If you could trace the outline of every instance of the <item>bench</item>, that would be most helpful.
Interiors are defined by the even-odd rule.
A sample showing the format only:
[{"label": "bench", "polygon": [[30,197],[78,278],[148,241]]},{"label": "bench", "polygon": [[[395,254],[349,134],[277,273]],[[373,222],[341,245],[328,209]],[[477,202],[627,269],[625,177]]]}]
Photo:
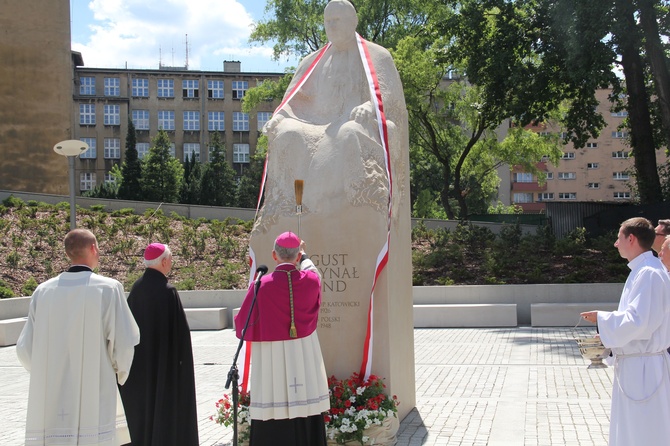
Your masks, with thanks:
[{"label": "bench", "polygon": [[618,309],[618,303],[614,302],[597,302],[593,303],[531,303],[531,325],[537,327],[575,327],[579,322],[579,326],[593,326],[595,325],[580,318],[580,313],[593,310],[612,311]]},{"label": "bench", "polygon": [[517,327],[517,304],[436,304],[434,305],[413,305],[414,328],[435,328],[458,327]]},{"label": "bench", "polygon": [[22,317],[18,318],[15,318],[0,320],[0,347],[15,345],[22,330],[27,320],[27,317]]},{"label": "bench", "polygon": [[190,330],[219,330],[227,328],[227,307],[212,307],[210,308],[184,308],[184,309]]}]

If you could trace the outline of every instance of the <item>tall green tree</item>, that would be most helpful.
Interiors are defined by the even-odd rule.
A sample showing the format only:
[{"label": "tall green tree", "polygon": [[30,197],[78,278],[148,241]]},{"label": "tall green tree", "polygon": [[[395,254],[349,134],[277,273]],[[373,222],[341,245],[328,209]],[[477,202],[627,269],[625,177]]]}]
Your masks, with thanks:
[{"label": "tall green tree", "polygon": [[142,192],[140,187],[142,170],[142,161],[139,159],[136,147],[136,132],[135,127],[130,117],[128,120],[128,129],[126,139],[126,148],[124,154],[124,160],[121,167],[121,173],[120,184],[118,188],[118,198],[128,200],[134,200],[138,201],[142,200]]},{"label": "tall green tree", "polygon": [[189,159],[184,162],[184,175],[180,195],[180,203],[187,204],[205,204],[201,202],[201,186],[203,175],[203,168],[201,162],[197,160],[194,153],[192,153]]},{"label": "tall green tree", "polygon": [[236,183],[235,179],[236,173],[226,159],[225,153],[225,146],[218,132],[211,133],[210,148],[210,159],[209,163],[205,165],[201,185],[201,203],[206,205],[221,206],[235,206]]},{"label": "tall green tree", "polygon": [[167,132],[160,129],[157,135],[152,142],[152,145],[146,158],[142,165],[142,176],[141,187],[145,201],[154,201],[170,203],[175,203],[179,202],[181,186],[183,180],[184,170],[182,165],[178,159],[171,155],[170,150],[171,143]]}]

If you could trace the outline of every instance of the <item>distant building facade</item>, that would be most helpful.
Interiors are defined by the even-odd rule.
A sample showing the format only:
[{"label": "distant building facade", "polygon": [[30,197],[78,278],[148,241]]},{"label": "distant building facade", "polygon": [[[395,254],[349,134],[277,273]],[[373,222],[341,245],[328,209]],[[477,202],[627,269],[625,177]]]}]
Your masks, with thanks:
[{"label": "distant building facade", "polygon": [[[535,213],[544,212],[546,201],[557,201],[568,202],[572,201],[629,202],[635,199],[631,186],[634,182],[631,172],[634,168],[627,132],[619,128],[627,112],[613,112],[608,98],[612,91],[608,89],[596,90],[596,97],[599,101],[598,110],[607,122],[599,137],[588,141],[584,148],[576,149],[572,143],[564,146],[562,158],[556,167],[545,160],[537,165],[547,176],[545,184],[540,184],[536,175],[526,172],[520,166],[514,166],[511,170],[511,193],[512,203],[521,207],[525,213]],[[561,129],[551,125],[530,128],[540,133],[560,133]],[[658,150],[657,155],[657,162],[659,166],[666,162],[667,158],[663,150]]]},{"label": "distant building facade", "polygon": [[78,157],[76,168],[76,176],[80,193],[112,179],[111,174],[112,167],[123,162],[129,118],[133,123],[136,133],[138,155],[142,158],[147,154],[160,128],[167,132],[172,143],[171,154],[183,162],[193,156],[202,163],[210,160],[210,143],[213,133],[219,133],[226,150],[226,158],[239,175],[243,174],[255,152],[262,127],[270,118],[277,103],[271,101],[263,102],[254,113],[242,113],[241,101],[247,90],[264,81],[280,79],[283,73],[245,73],[240,70],[240,62],[226,60],[223,71],[190,71],[184,67],[162,67],[158,70],[114,69],[76,67],[74,82],[75,87],[72,113],[75,118],[73,139],[80,139],[89,145],[89,150]]}]

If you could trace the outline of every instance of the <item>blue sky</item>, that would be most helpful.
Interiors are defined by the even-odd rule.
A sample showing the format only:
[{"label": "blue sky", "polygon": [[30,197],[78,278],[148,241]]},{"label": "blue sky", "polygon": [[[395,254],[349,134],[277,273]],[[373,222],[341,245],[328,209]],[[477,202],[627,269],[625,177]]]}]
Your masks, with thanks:
[{"label": "blue sky", "polygon": [[243,72],[283,72],[285,67],[298,65],[296,60],[276,62],[272,60],[270,47],[251,46],[247,41],[254,21],[265,18],[266,0],[70,0],[71,18],[72,49],[81,52],[86,66],[100,68],[130,68],[157,69],[161,60],[163,65],[184,66],[186,59],[186,40],[188,35],[189,57],[189,68],[194,70],[217,71],[222,70],[224,60],[240,60]]}]

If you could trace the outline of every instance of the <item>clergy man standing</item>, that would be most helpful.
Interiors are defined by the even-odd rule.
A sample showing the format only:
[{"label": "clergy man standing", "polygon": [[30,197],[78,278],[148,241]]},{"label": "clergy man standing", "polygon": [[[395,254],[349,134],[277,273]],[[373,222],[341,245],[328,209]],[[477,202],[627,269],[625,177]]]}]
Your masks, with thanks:
[{"label": "clergy man standing", "polygon": [[614,366],[614,378],[611,408],[609,446],[667,446],[670,442],[670,359],[666,350],[670,345],[670,279],[663,263],[650,252],[655,236],[654,227],[647,219],[636,217],[622,222],[615,245],[622,257],[627,259],[631,271],[624,286],[617,312],[593,311],[582,313],[584,319],[597,324],[603,345],[612,349]]},{"label": "clergy man standing", "polygon": [[190,331],[178,292],[167,280],[167,275],[172,267],[172,255],[168,245],[152,242],[144,251],[145,272],[133,285],[128,298],[128,303],[140,329],[141,339],[135,350],[135,356],[128,380],[120,390],[133,446],[199,446],[196,406],[194,369]]},{"label": "clergy man standing", "polygon": [[62,445],[95,445],[116,446],[117,382],[124,385],[132,363],[135,345],[139,342],[139,331],[126,302],[123,287],[118,281],[93,273],[99,262],[99,248],[95,237],[89,230],[75,229],[67,234],[64,240],[65,252],[72,265],[67,271],[39,285],[34,292],[30,303],[28,319],[17,342],[16,349],[19,360],[30,373],[25,445],[31,446],[57,444]]},{"label": "clergy man standing", "polygon": [[236,334],[240,339],[250,310],[251,315],[244,339],[252,342],[251,360],[250,445],[255,446],[326,446],[325,422],[321,413],[330,409],[329,393],[326,374],[316,329],[321,301],[321,285],[318,271],[310,259],[306,256],[300,239],[292,232],[284,232],[276,238],[272,255],[277,265],[273,273],[261,278],[255,305],[251,310],[255,284],[252,283],[235,320]]}]

